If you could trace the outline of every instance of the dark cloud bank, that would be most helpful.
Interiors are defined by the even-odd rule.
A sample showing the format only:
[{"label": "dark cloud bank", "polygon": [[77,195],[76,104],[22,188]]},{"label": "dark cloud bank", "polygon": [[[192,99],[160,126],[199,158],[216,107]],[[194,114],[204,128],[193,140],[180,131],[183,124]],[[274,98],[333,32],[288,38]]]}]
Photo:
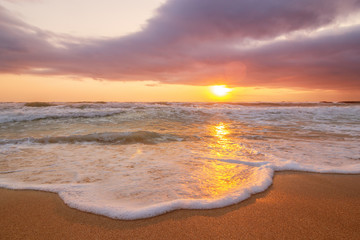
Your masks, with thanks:
[{"label": "dark cloud bank", "polygon": [[[333,31],[325,31],[305,37],[311,32],[319,28],[336,22],[349,15],[360,10],[360,0],[222,0],[170,0],[157,10],[155,17],[150,19],[142,31],[123,37],[108,39],[78,39],[67,36],[62,36],[33,27],[15,18],[5,9],[0,6],[0,73],[23,73],[53,75],[71,75],[122,81],[139,80],[154,80],[166,83],[178,83],[196,85],[205,85],[223,82],[235,86],[302,87],[325,89],[360,89],[360,26],[354,26]],[[300,32],[297,37],[278,39],[295,32]],[[57,45],[53,44],[56,39]]]}]

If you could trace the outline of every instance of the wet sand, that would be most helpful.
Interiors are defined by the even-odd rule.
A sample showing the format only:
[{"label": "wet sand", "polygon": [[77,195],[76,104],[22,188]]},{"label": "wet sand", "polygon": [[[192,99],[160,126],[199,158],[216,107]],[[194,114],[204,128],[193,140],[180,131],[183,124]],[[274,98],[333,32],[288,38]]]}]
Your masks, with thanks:
[{"label": "wet sand", "polygon": [[146,239],[309,239],[359,239],[360,233],[360,175],[317,174],[293,172],[276,173],[273,185],[266,191],[253,196],[249,199],[238,204],[219,209],[205,210],[179,210],[156,217],[147,219],[132,221],[122,221],[79,211],[66,206],[56,194],[37,191],[0,189],[0,239]]}]

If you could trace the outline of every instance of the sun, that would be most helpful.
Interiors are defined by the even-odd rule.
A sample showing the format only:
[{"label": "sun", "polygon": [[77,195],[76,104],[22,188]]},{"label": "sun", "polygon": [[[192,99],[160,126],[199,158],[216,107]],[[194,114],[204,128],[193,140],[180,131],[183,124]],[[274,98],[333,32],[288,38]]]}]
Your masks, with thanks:
[{"label": "sun", "polygon": [[217,96],[218,97],[223,97],[227,95],[228,93],[232,91],[233,90],[229,88],[225,85],[214,85],[216,86],[211,86],[210,88],[213,94]]}]

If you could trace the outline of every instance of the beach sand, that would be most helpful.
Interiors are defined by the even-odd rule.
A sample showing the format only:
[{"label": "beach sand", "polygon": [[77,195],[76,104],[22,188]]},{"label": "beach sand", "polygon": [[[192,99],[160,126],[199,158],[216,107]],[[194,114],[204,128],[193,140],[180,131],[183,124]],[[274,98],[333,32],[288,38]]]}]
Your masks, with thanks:
[{"label": "beach sand", "polygon": [[359,239],[360,233],[360,175],[320,174],[292,172],[282,172],[275,175],[273,184],[267,191],[254,195],[247,200],[235,205],[219,209],[205,210],[178,210],[153,218],[131,221],[123,221],[83,212],[70,208],[64,204],[57,194],[36,191],[0,189],[0,239],[147,239]]}]

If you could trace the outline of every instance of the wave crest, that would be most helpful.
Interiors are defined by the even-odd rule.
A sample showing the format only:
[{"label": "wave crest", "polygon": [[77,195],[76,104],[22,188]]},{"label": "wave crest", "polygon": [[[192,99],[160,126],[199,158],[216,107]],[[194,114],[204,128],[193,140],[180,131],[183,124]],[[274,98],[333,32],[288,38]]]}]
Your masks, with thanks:
[{"label": "wave crest", "polygon": [[60,136],[53,137],[33,138],[16,139],[12,140],[6,140],[0,141],[0,144],[10,144],[33,143],[47,144],[58,143],[65,143],[69,144],[82,143],[86,143],[113,144],[135,144],[139,143],[144,144],[155,144],[164,142],[183,141],[185,137],[181,137],[173,134],[162,134],[154,132],[146,131],[137,131],[135,132],[113,132],[97,133],[82,135]]}]

